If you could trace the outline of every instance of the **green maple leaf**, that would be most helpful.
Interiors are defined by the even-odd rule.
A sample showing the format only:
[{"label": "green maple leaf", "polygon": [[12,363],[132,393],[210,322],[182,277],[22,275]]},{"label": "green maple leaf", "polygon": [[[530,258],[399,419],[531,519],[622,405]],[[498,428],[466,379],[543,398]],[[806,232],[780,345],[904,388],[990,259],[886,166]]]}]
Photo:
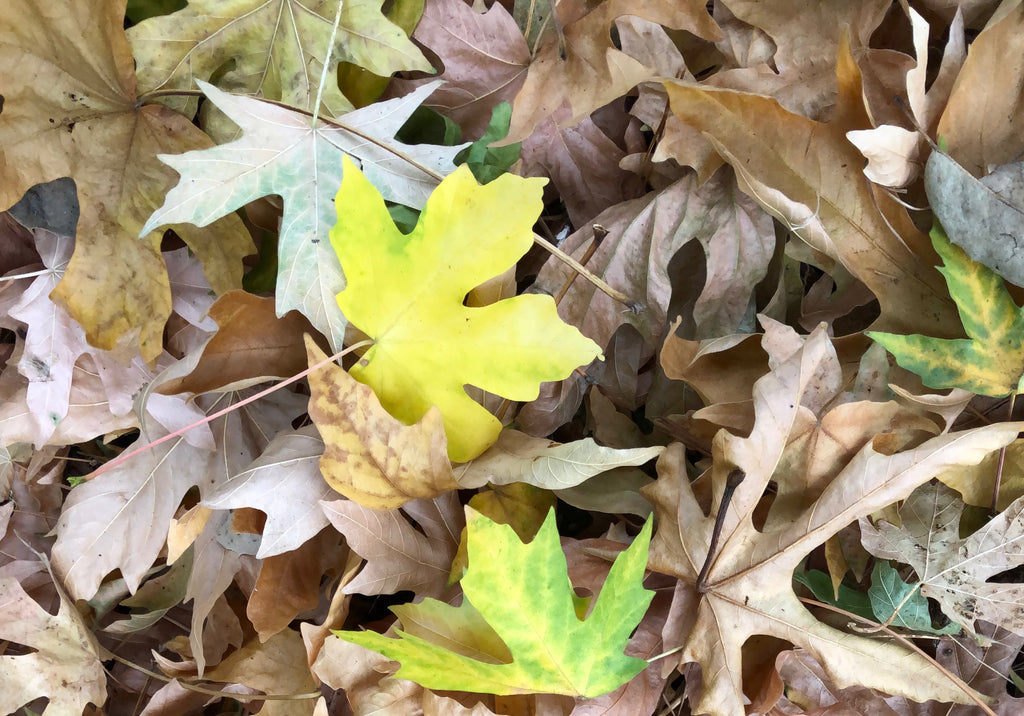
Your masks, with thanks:
[{"label": "green maple leaf", "polygon": [[590,600],[577,597],[570,583],[552,509],[533,542],[523,545],[510,526],[498,524],[467,507],[469,567],[461,581],[465,599],[458,608],[433,599],[394,608],[409,631],[399,631],[400,639],[390,639],[374,632],[335,631],[335,635],[401,662],[396,678],[410,679],[429,689],[466,691],[502,695],[522,693],[552,693],[592,697],[614,690],[646,668],[648,662],[622,653],[631,633],[645,613],[654,593],[642,587],[652,527],[649,519],[631,546],[617,557],[589,616],[582,618]]},{"label": "green maple leaf", "polygon": [[950,294],[957,305],[968,339],[942,339],[920,335],[904,335],[876,332],[865,333],[893,354],[900,366],[919,375],[926,386],[933,388],[959,387],[981,395],[1001,397],[1020,390],[1024,368],[1024,310],[1018,308],[1009,294],[1002,279],[985,265],[971,260],[961,248],[952,243],[938,224],[931,232],[932,243],[945,264],[939,269],[946,279]]},{"label": "green maple leaf", "polygon": [[463,462],[477,456],[496,440],[502,424],[464,392],[466,384],[515,401],[529,401],[538,397],[540,382],[560,380],[601,353],[598,345],[561,320],[550,295],[521,295],[482,307],[466,307],[463,301],[470,290],[513,266],[532,246],[532,226],[542,209],[541,194],[544,180],[505,175],[481,187],[465,165],[444,179],[427,201],[416,228],[407,236],[396,228],[378,191],[346,157],[341,187],[334,202],[339,220],[329,234],[347,280],[347,287],[336,296],[345,318],[376,342],[350,371],[353,377],[374,389],[386,410],[407,424],[418,422],[434,404],[442,411],[451,460]]}]

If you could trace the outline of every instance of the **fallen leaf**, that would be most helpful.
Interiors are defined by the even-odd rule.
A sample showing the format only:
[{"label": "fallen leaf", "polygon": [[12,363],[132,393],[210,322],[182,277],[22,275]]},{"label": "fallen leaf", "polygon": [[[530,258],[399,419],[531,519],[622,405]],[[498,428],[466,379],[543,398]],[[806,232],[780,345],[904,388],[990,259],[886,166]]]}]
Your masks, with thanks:
[{"label": "fallen leaf", "polygon": [[[280,101],[295,108],[313,111],[323,77],[325,56],[330,56],[326,77],[334,78],[339,62],[348,61],[384,77],[401,70],[432,70],[429,63],[402,30],[381,14],[381,0],[344,0],[336,30],[333,22],[342,0],[242,0],[225,7],[219,0],[190,0],[187,8],[143,21],[127,31],[136,62],[141,93],[194,89],[193,80],[213,81],[225,91]],[[338,116],[354,108],[330,79],[323,87],[322,106],[332,116]],[[203,122],[208,133],[222,143],[237,132],[235,124],[221,116],[217,120]],[[197,98],[165,97],[160,101],[192,118],[196,113]],[[234,62],[227,72],[217,74],[229,57]]]},{"label": "fallen leaf", "polygon": [[[494,107],[515,97],[525,77],[530,55],[522,34],[508,11],[498,2],[482,13],[461,0],[428,0],[423,7],[423,15],[413,34],[413,39],[421,43],[437,55],[445,67],[439,78],[446,83],[437,87],[424,104],[446,115],[458,124],[466,138],[477,139],[486,130]],[[402,94],[407,87],[423,84],[424,80],[413,81],[394,79],[386,97],[398,91]]]},{"label": "fallen leaf", "polygon": [[[814,250],[840,264],[876,294],[882,309],[875,327],[887,330],[912,331],[916,329],[947,337],[954,331],[953,307],[938,274],[930,269],[924,258],[930,254],[925,239],[910,220],[905,208],[881,192],[876,193],[862,174],[863,157],[846,139],[846,132],[871,126],[863,108],[860,77],[847,45],[841,48],[838,62],[839,102],[832,120],[824,124],[787,112],[773,99],[740,92],[666,83],[674,114],[703,133],[736,171],[741,188]],[[919,311],[921,304],[931,307],[928,312]]]},{"label": "fallen leaf", "polygon": [[[630,298],[639,309],[630,311],[582,279],[575,280],[559,304],[561,316],[604,347],[621,324],[633,325],[651,348],[662,343],[673,287],[668,266],[677,252],[691,241],[699,242],[707,277],[693,310],[700,332],[708,337],[734,332],[749,315],[753,289],[764,276],[776,242],[770,217],[737,189],[733,176],[726,170],[700,186],[695,177],[685,177],[662,191],[615,205],[598,215],[594,221],[609,231],[587,263],[587,268]],[[561,262],[549,260],[538,276],[534,290],[556,295],[574,273]],[[560,247],[579,260],[593,243],[595,232],[591,225],[571,234]]]},{"label": "fallen leaf", "polygon": [[988,79],[998,74],[1005,87],[1020,87],[1024,79],[1024,7],[1018,6],[1008,10],[1001,20],[982,31],[970,44],[970,49],[938,124],[936,135],[948,143],[952,157],[974,176],[982,176],[996,167],[1019,160],[1024,147],[1024,94],[992,86]]},{"label": "fallen leaf", "polygon": [[[651,500],[662,525],[652,542],[650,568],[679,579],[668,633],[665,648],[683,645],[679,666],[694,662],[702,666],[703,691],[693,710],[713,714],[735,714],[743,707],[741,649],[749,637],[759,634],[772,635],[809,651],[841,686],[855,683],[922,700],[931,698],[962,702],[968,698],[927,660],[893,644],[842,632],[817,621],[793,593],[792,574],[808,553],[851,522],[899,499],[943,469],[956,464],[971,464],[1014,438],[1021,425],[1009,423],[931,438],[915,448],[889,455],[877,452],[868,441],[822,486],[817,499],[781,510],[771,507],[762,529],[755,529],[752,515],[770,481],[775,481],[781,490],[798,490],[800,476],[775,471],[806,396],[814,397],[815,375],[833,356],[822,328],[756,383],[754,393],[756,421],[748,438],[739,438],[723,430],[715,436],[711,474],[714,498],[711,515],[705,516],[686,477],[681,446],[673,445],[659,459],[659,479],[643,493]],[[724,514],[718,516],[728,471],[735,468],[745,474]],[[712,532],[720,519],[720,535],[699,587],[697,578],[708,557]]]},{"label": "fallen leaf", "polygon": [[[318,690],[318,686],[311,673],[307,662],[302,638],[297,631],[283,630],[264,642],[254,639],[226,658],[206,675],[209,680],[242,684],[265,693],[286,696],[290,695],[309,694]],[[314,701],[308,698],[295,700],[267,700],[260,712],[269,716],[309,716],[313,715]]]},{"label": "fallen leaf", "polygon": [[427,145],[406,146],[395,141],[394,135],[433,88],[429,84],[402,98],[376,104],[344,115],[337,126],[314,121],[305,115],[251,98],[231,95],[209,84],[198,82],[209,99],[243,129],[243,136],[229,144],[179,155],[161,154],[161,160],[180,174],[180,179],[142,229],[143,234],[167,223],[186,222],[203,227],[258,198],[272,194],[282,196],[284,208],[279,241],[279,269],[277,285],[277,309],[280,316],[293,309],[301,312],[339,349],[344,339],[345,319],[337,307],[333,296],[345,286],[341,269],[325,238],[337,219],[333,199],[342,180],[341,157],[351,155],[361,162],[368,176],[387,199],[419,208],[438,181],[434,176],[452,171],[454,155],[462,148]]},{"label": "fallen leaf", "polygon": [[[324,480],[337,492],[365,507],[377,510],[395,509],[414,499],[431,499],[459,487],[447,455],[447,443],[440,412],[432,407],[416,425],[405,426],[385,411],[371,388],[358,382],[339,366],[329,364],[309,375],[311,397],[309,412],[326,445],[319,467]],[[310,366],[328,357],[307,337],[307,348]]]},{"label": "fallen leaf", "polygon": [[1024,222],[1024,162],[1015,162],[1001,166],[980,179],[975,178],[943,151],[933,151],[926,164],[925,183],[928,198],[936,218],[951,240],[966,251],[973,260],[985,265],[1014,284],[1024,285],[1024,261],[1018,258],[1015,243],[1021,226]]},{"label": "fallen leaf", "polygon": [[[204,494],[252,461],[266,445],[269,436],[289,427],[292,420],[306,408],[301,396],[279,391],[274,396],[201,426],[153,448],[73,489],[67,497],[56,530],[58,537],[52,552],[54,566],[73,598],[91,599],[108,572],[118,568],[133,593],[165,544],[170,521],[187,490],[197,485]],[[182,398],[152,394],[146,404],[147,416],[142,436],[126,449],[144,446],[150,441],[205,418],[207,413],[194,403],[186,404]],[[202,404],[224,405],[204,399]]]},{"label": "fallen leaf", "polygon": [[[554,693],[594,697],[615,689],[648,666],[646,661],[621,654],[629,635],[646,610],[653,594],[641,585],[651,526],[650,520],[627,551],[621,553],[588,615],[585,601],[576,596],[568,579],[565,557],[559,546],[553,510],[532,543],[523,545],[512,530],[470,510],[467,518],[469,567],[461,581],[465,597],[462,607],[456,608],[432,599],[397,610],[407,631],[398,631],[400,639],[389,639],[373,632],[335,632],[341,638],[373,649],[403,663],[397,675],[435,690],[456,690],[499,694]],[[486,643],[480,654],[486,661],[414,634],[410,627],[421,612],[447,618],[437,622],[463,624]],[[503,664],[494,657],[493,650],[504,651],[512,658]]]},{"label": "fallen leaf", "polygon": [[1000,278],[986,266],[971,260],[961,248],[952,244],[938,225],[931,232],[933,246],[944,262],[941,271],[949,286],[949,291],[959,309],[967,339],[941,339],[923,335],[901,335],[871,331],[864,334],[883,345],[894,356],[900,365],[920,376],[923,383],[930,388],[961,388],[981,395],[1004,396],[1019,389],[1024,379],[1024,344],[1020,339],[1024,326],[1024,309],[1018,308]]},{"label": "fallen leaf", "polygon": [[897,527],[885,521],[873,524],[865,517],[861,519],[862,540],[866,548],[877,557],[897,560],[913,567],[918,574],[921,594],[936,600],[948,618],[974,632],[976,620],[984,620],[1024,636],[1024,586],[1017,582],[986,582],[989,578],[1018,566],[1024,562],[1017,545],[1024,539],[1024,499],[1018,499],[975,533],[960,540],[960,521],[965,506],[952,489],[939,482],[919,488],[907,498],[900,510],[901,526]]},{"label": "fallen leaf", "polygon": [[313,330],[307,318],[295,312],[290,312],[277,319],[274,299],[258,297],[240,290],[235,290],[222,295],[209,310],[209,316],[216,324],[216,333],[202,350],[202,357],[192,372],[181,378],[165,382],[159,386],[159,393],[170,395],[186,392],[200,394],[242,381],[262,377],[269,379],[289,378],[305,369],[306,361],[302,335]]},{"label": "fallen leaf", "polygon": [[0,601],[4,606],[0,616],[0,639],[30,648],[30,653],[0,656],[0,712],[14,714],[22,706],[42,696],[50,700],[42,715],[61,716],[82,713],[90,703],[101,708],[107,699],[106,677],[100,655],[102,651],[72,602],[60,591],[60,607],[56,616],[51,615],[29,596],[14,577],[0,577]]},{"label": "fallen leaf", "polygon": [[656,76],[658,72],[614,47],[609,33],[618,18],[625,15],[637,15],[647,20],[673,29],[684,30],[705,39],[718,40],[722,35],[700,0],[687,0],[681,3],[667,3],[657,0],[639,3],[622,0],[606,0],[593,6],[578,1],[557,5],[562,33],[553,33],[534,55],[524,84],[513,102],[513,118],[507,142],[521,141],[530,135],[536,125],[568,103],[571,110],[564,120],[566,126],[574,125],[600,107],[616,99],[641,82]]},{"label": "fallen leaf", "polygon": [[[331,231],[331,241],[347,277],[347,286],[336,299],[349,321],[375,341],[349,374],[373,388],[385,409],[407,425],[420,420],[434,404],[442,411],[450,459],[461,463],[479,455],[496,440],[502,424],[464,392],[465,383],[512,400],[532,400],[538,396],[540,382],[560,380],[600,354],[600,348],[576,329],[560,321],[550,296],[521,295],[476,309],[462,305],[467,293],[485,280],[505,271],[533,245],[531,228],[541,208],[541,180],[505,175],[482,187],[463,166],[443,181],[428,201],[413,233],[404,236],[395,226],[379,193],[347,158],[344,178],[335,202],[339,221]],[[365,240],[368,231],[378,238],[373,243]]]},{"label": "fallen leaf", "polygon": [[507,429],[500,433],[498,441],[478,458],[456,468],[455,477],[460,488],[477,488],[486,485],[507,485],[513,483],[526,483],[549,490],[561,490],[574,487],[595,476],[617,467],[641,465],[661,454],[663,448],[659,446],[646,448],[616,449],[600,446],[589,438],[562,444],[545,439],[535,438],[515,430]]},{"label": "fallen leaf", "polygon": [[325,446],[314,425],[297,430],[279,432],[256,459],[241,471],[230,476],[205,495],[201,504],[211,509],[255,508],[265,513],[267,518],[256,557],[263,559],[295,550],[329,524],[319,505],[319,501],[333,499],[337,495],[320,475],[319,462]]},{"label": "fallen leaf", "polygon": [[[157,206],[174,180],[172,171],[157,161],[157,152],[178,152],[209,147],[212,142],[184,117],[161,105],[139,105],[133,59],[123,29],[125,0],[110,0],[57,10],[40,0],[13,0],[4,7],[7,20],[0,29],[0,64],[22,70],[9,76],[0,123],[0,144],[5,148],[0,168],[0,206],[11,206],[33,185],[65,176],[75,179],[81,209],[74,252],[64,277],[52,295],[85,330],[92,346],[111,350],[125,334],[137,340],[145,360],[152,362],[161,351],[163,328],[171,309],[170,289],[159,251],[160,237],[146,230],[141,241],[137,238],[148,214]],[[231,214],[202,234],[187,227],[174,227],[202,261],[213,289],[220,292],[239,286],[242,273],[241,259],[253,250],[251,239],[239,218]]]},{"label": "fallen leaf", "polygon": [[[464,524],[456,493],[451,491],[433,500],[418,500],[407,503],[401,510],[376,511],[346,500],[321,503],[324,513],[337,530],[342,533],[351,549],[367,561],[362,571],[343,590],[348,594],[392,594],[406,589],[421,595],[439,596],[445,591],[451,564],[454,558]],[[418,529],[409,523],[410,518],[418,525]]]}]

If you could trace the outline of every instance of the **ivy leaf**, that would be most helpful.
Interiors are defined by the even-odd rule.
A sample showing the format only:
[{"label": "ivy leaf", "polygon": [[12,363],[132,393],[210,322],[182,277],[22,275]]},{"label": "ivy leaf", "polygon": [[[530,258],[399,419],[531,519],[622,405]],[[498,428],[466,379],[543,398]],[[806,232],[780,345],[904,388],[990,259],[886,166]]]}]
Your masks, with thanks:
[{"label": "ivy leaf", "polygon": [[537,399],[540,382],[561,380],[600,354],[599,346],[559,319],[553,299],[545,295],[521,295],[479,308],[462,305],[468,291],[511,267],[532,246],[532,226],[541,210],[542,180],[505,175],[481,187],[467,167],[461,167],[442,182],[428,200],[415,229],[406,237],[395,226],[379,193],[346,156],[341,187],[335,201],[339,221],[329,234],[347,279],[347,286],[336,298],[345,318],[376,342],[350,371],[353,377],[374,389],[385,409],[407,425],[418,422],[434,404],[441,410],[448,439],[448,454],[453,461],[464,462],[479,455],[496,440],[502,424],[464,392],[467,384],[514,401]]},{"label": "ivy leaf", "polygon": [[452,690],[503,695],[522,693],[550,693],[592,697],[614,690],[647,667],[646,661],[623,654],[631,633],[644,614],[654,594],[641,586],[652,528],[650,519],[630,547],[617,557],[588,617],[581,618],[588,601],[574,595],[552,510],[532,543],[521,544],[511,527],[493,522],[470,508],[467,512],[469,567],[461,582],[465,597],[462,606],[454,607],[432,599],[398,609],[408,630],[420,622],[438,625],[457,624],[474,633],[451,636],[424,631],[435,639],[489,659],[485,661],[449,649],[427,639],[399,630],[400,639],[391,639],[375,632],[335,631],[336,635],[403,663],[395,677],[408,679],[434,690]]},{"label": "ivy leaf", "polygon": [[936,225],[931,232],[932,244],[945,264],[939,269],[945,277],[951,295],[957,305],[968,339],[942,339],[915,334],[903,335],[868,331],[867,335],[879,343],[894,355],[900,366],[919,375],[925,385],[931,388],[962,388],[981,395],[1001,397],[1020,390],[1024,363],[1024,310],[1018,308],[1007,291],[1003,280],[985,265],[971,260],[961,248],[952,244],[940,226]]}]

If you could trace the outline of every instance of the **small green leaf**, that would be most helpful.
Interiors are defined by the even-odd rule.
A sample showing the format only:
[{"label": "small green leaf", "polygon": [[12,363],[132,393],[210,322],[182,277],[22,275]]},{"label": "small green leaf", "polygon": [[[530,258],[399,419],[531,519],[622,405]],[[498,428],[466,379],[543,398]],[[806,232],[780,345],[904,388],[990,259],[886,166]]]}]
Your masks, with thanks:
[{"label": "small green leaf", "polygon": [[796,572],[793,579],[808,588],[816,599],[862,617],[868,620],[874,620],[874,615],[870,601],[867,596],[844,584],[839,584],[838,597],[834,596],[831,578],[822,571],[813,569],[806,572]]},{"label": "small green leaf", "polygon": [[951,623],[942,629],[935,629],[932,625],[927,599],[921,594],[917,584],[911,585],[903,581],[895,569],[886,561],[877,561],[872,572],[872,585],[868,591],[874,616],[882,623],[888,622],[898,608],[900,613],[889,623],[893,626],[906,628],[918,632],[943,635],[959,633],[960,625]]},{"label": "small green leaf", "polygon": [[632,632],[646,611],[654,593],[642,587],[652,527],[649,519],[631,546],[616,559],[587,619],[582,619],[576,610],[587,603],[576,595],[569,580],[565,557],[560,547],[553,509],[533,541],[523,545],[510,527],[496,523],[468,507],[467,514],[469,566],[462,580],[465,601],[457,608],[432,599],[394,609],[404,624],[397,640],[373,632],[337,631],[335,635],[402,662],[396,677],[412,680],[427,688],[504,695],[522,693],[549,693],[593,697],[612,691],[644,670],[648,662],[622,653]]},{"label": "small green leaf", "polygon": [[458,154],[455,160],[457,164],[465,163],[470,169],[477,180],[482,184],[488,183],[507,171],[520,158],[521,142],[499,147],[490,147],[489,145],[506,137],[510,126],[512,112],[511,105],[507,102],[503,102],[494,107],[489,125],[482,137]]},{"label": "small green leaf", "polygon": [[940,270],[946,279],[950,294],[957,305],[968,339],[942,339],[914,334],[908,336],[870,331],[865,333],[893,354],[900,366],[919,375],[926,386],[933,388],[959,387],[981,395],[1001,397],[1019,389],[1024,369],[1024,311],[1017,307],[1007,291],[1003,280],[987,267],[970,259],[963,250],[953,244],[937,224],[931,233],[933,245],[944,262]]}]

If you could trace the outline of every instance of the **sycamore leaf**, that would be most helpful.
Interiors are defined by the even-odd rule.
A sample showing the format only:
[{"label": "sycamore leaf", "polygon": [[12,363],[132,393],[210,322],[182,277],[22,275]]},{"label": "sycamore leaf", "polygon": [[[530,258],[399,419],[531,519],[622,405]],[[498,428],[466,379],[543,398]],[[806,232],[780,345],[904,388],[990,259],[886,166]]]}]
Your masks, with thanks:
[{"label": "sycamore leaf", "polygon": [[231,476],[204,497],[201,504],[207,508],[220,510],[248,507],[258,509],[267,515],[256,557],[263,559],[297,549],[329,524],[320,507],[320,501],[336,498],[338,494],[322,479],[318,466],[325,445],[314,425],[278,433],[258,458],[241,471]]},{"label": "sycamore leaf", "polygon": [[960,539],[960,523],[965,505],[954,490],[941,483],[933,483],[916,490],[904,503],[900,510],[900,528],[884,521],[874,525],[866,518],[860,520],[863,545],[877,557],[897,560],[913,566],[919,578],[921,593],[936,600],[950,619],[974,632],[976,620],[984,620],[1024,636],[1024,585],[1019,582],[987,582],[991,577],[1024,564],[1021,546],[1024,542],[1024,498],[1019,498],[982,528],[964,539]]},{"label": "sycamore leaf", "polygon": [[[984,455],[1014,440],[1022,424],[1006,423],[931,438],[906,451],[887,454],[878,451],[881,436],[838,454],[837,463],[819,472],[821,478],[802,488],[808,475],[787,465],[790,446],[799,447],[801,434],[827,398],[839,364],[821,325],[794,352],[772,356],[773,369],[754,385],[755,424],[745,439],[721,429],[714,438],[711,478],[713,499],[710,514],[705,514],[686,475],[681,444],[671,445],[658,461],[659,479],[642,493],[654,503],[660,526],[651,544],[651,569],[679,578],[665,648],[683,645],[680,666],[693,662],[703,667],[703,691],[693,711],[726,716],[743,712],[742,653],[744,642],[756,635],[776,636],[812,653],[840,686],[856,683],[913,698],[961,702],[968,698],[928,661],[901,646],[843,632],[816,620],[793,592],[793,574],[809,553],[854,520],[899,500],[944,468],[979,462]],[[746,473],[723,514],[718,516],[727,475],[735,467]],[[720,517],[720,533],[702,591],[696,580],[708,556],[712,533]],[[753,517],[770,482],[778,485],[778,494],[766,516]]]},{"label": "sycamore leaf", "polygon": [[[160,236],[139,229],[173,183],[174,171],[157,161],[157,153],[207,149],[213,142],[184,117],[161,105],[140,104],[133,60],[123,29],[125,0],[108,0],[63,6],[58,13],[48,0],[10,0],[4,4],[4,20],[0,25],[0,66],[20,68],[5,77],[3,111],[0,115],[0,206],[7,207],[19,200],[31,186],[66,176],[74,179],[81,208],[74,254],[52,296],[84,329],[91,345],[112,350],[122,336],[136,337],[145,360],[152,361],[161,353],[164,325],[172,308],[167,273],[159,251]],[[173,227],[202,261],[211,285],[219,293],[239,286],[242,274],[241,259],[252,251],[251,237],[238,216],[225,216],[204,233],[190,226]]]},{"label": "sycamore leaf", "polygon": [[[511,102],[522,83],[530,60],[529,49],[514,20],[499,2],[482,14],[462,0],[429,0],[423,4],[423,15],[413,34],[413,38],[434,52],[445,66],[440,78],[447,82],[436,89],[425,104],[454,120],[462,128],[463,136],[477,138],[486,130],[494,108],[504,101]],[[408,80],[394,79],[391,90],[421,84],[425,80]]]},{"label": "sycamore leaf", "polygon": [[414,500],[397,509],[382,511],[370,509],[348,499],[321,503],[321,507],[333,526],[344,535],[351,549],[368,562],[361,572],[343,588],[346,594],[390,594],[403,590],[410,590],[422,595],[439,596],[444,592],[464,525],[462,512],[456,491],[450,491],[432,500]]},{"label": "sycamore leaf", "polygon": [[[432,70],[429,63],[401,29],[386,19],[381,12],[381,0],[344,0],[336,34],[333,23],[339,0],[190,0],[188,7],[173,14],[149,19],[127,30],[136,61],[141,92],[194,89],[193,79],[210,81],[229,58],[233,65],[215,81],[225,91],[258,96],[312,112],[321,78],[325,56],[330,52],[330,62],[322,99],[324,109],[334,117],[353,108],[334,80],[336,67],[340,61],[351,62],[384,77],[401,70]],[[165,98],[160,101],[190,117],[196,112],[196,98]],[[229,135],[234,126],[222,118],[204,125],[210,135],[220,139]]]},{"label": "sycamore leaf", "polygon": [[564,32],[550,33],[531,61],[525,82],[513,102],[512,125],[506,143],[525,139],[539,122],[567,104],[571,111],[562,121],[568,126],[574,125],[597,109],[618,98],[642,81],[658,76],[659,72],[615,47],[610,32],[619,17],[633,15],[670,28],[687,31],[702,38],[714,41],[722,38],[722,34],[701,0],[674,2],[654,0],[638,3],[631,0],[607,0],[596,4],[574,3],[558,6],[558,16]]},{"label": "sycamore leaf", "polygon": [[900,335],[876,332],[865,332],[892,353],[900,365],[920,376],[924,385],[933,388],[962,388],[978,394],[999,397],[1019,389],[1024,375],[1024,310],[1017,307],[1002,281],[991,269],[970,259],[962,249],[952,244],[940,227],[936,226],[931,232],[932,244],[945,263],[940,270],[946,279],[950,293],[957,305],[968,339],[942,339],[919,335]]},{"label": "sycamore leaf", "polygon": [[416,228],[406,237],[395,226],[378,191],[346,157],[344,177],[335,202],[339,221],[329,234],[349,283],[336,300],[350,322],[376,341],[351,370],[352,376],[373,388],[383,405],[395,417],[408,424],[419,421],[434,404],[442,411],[450,459],[461,463],[477,456],[495,441],[502,424],[466,394],[465,384],[514,400],[525,401],[537,398],[541,381],[559,381],[600,354],[600,348],[575,328],[561,322],[551,296],[521,295],[483,307],[463,306],[467,292],[510,267],[532,247],[532,226],[540,212],[542,180],[505,175],[484,186],[478,185],[468,168],[461,167],[441,183],[427,202]]},{"label": "sycamore leaf", "polygon": [[[212,421],[140,454],[70,491],[56,529],[57,539],[52,552],[53,565],[73,598],[92,598],[107,573],[118,568],[133,593],[167,541],[169,523],[186,492],[197,485],[204,496],[231,475],[241,471],[267,446],[268,436],[290,427],[291,421],[305,410],[306,401],[300,396],[280,390],[271,397]],[[205,417],[204,408],[222,407],[230,401],[203,396],[199,402],[187,403],[183,398],[153,394],[148,399],[142,436],[127,449],[141,446]]]},{"label": "sycamore leaf", "polygon": [[[522,545],[510,526],[498,524],[470,509],[467,518],[469,566],[461,581],[464,594],[463,606],[456,608],[431,599],[402,609],[403,624],[411,624],[420,610],[429,611],[436,622],[444,624],[448,618],[438,618],[439,613],[474,628],[481,644],[495,644],[486,634],[492,629],[512,659],[502,664],[497,656],[484,649],[487,662],[449,649],[407,631],[399,631],[400,639],[390,639],[373,632],[335,632],[339,637],[374,650],[402,663],[396,677],[409,679],[433,690],[456,690],[502,695],[520,693],[552,693],[591,697],[607,693],[630,680],[648,666],[644,660],[622,654],[631,633],[644,614],[654,594],[642,586],[652,522],[648,521],[631,546],[618,556],[589,614],[583,619],[584,604],[574,593],[556,529],[553,509],[532,543]],[[467,610],[476,611],[482,619],[465,619]]]},{"label": "sycamore leaf", "polygon": [[[444,175],[454,168],[453,159],[462,146],[401,145],[393,137],[435,85],[427,85],[402,98],[376,104],[343,116],[344,125],[356,131],[314,122],[307,116],[255,99],[232,95],[199,81],[208,98],[237,123],[244,131],[242,138],[225,145],[181,155],[161,155],[161,159],[182,176],[177,186],[168,193],[163,206],[151,215],[142,233],[167,223],[182,222],[203,226],[258,198],[274,194],[281,196],[285,207],[280,230],[277,293],[278,316],[294,309],[301,312],[338,347],[342,343],[346,320],[335,304],[334,295],[345,286],[337,258],[323,239],[337,220],[333,199],[342,178],[342,156],[355,156],[387,200],[420,208],[437,181],[420,166]],[[398,155],[385,147],[401,149]]]},{"label": "sycamore leaf", "polygon": [[42,714],[52,716],[71,716],[82,713],[89,703],[102,707],[107,697],[105,671],[99,655],[100,649],[89,629],[83,622],[72,601],[60,591],[60,606],[57,615],[51,615],[29,596],[14,577],[2,577],[0,581],[0,639],[30,647],[33,653],[0,656],[0,713],[13,714],[23,705],[43,696],[48,697],[49,704]]},{"label": "sycamore leaf", "polygon": [[641,465],[661,454],[664,448],[659,446],[645,448],[617,449],[601,446],[589,438],[562,444],[543,438],[536,438],[515,430],[507,429],[500,434],[496,443],[479,457],[455,469],[459,488],[478,488],[487,484],[506,485],[513,483],[525,483],[550,490],[561,490],[574,487],[599,474],[618,467]]},{"label": "sycamore leaf", "polygon": [[[875,563],[872,573],[872,585],[868,591],[873,613],[876,619],[883,623],[890,623],[894,626],[932,634],[954,634],[960,631],[959,624],[952,623],[941,629],[935,629],[932,624],[928,603],[924,595],[918,591],[918,585],[904,582],[897,571],[886,561],[880,560]],[[894,619],[892,615],[898,610]]]},{"label": "sycamore leaf", "polygon": [[[325,447],[319,466],[325,481],[339,493],[363,506],[378,510],[398,508],[410,500],[421,498],[431,499],[460,486],[453,476],[440,412],[432,407],[417,425],[405,426],[384,410],[373,390],[355,380],[340,366],[330,364],[309,375],[311,398],[308,412],[324,439]],[[307,336],[307,347],[310,365],[324,360],[326,356]]]},{"label": "sycamore leaf", "polygon": [[939,276],[922,257],[929,254],[925,237],[913,224],[905,208],[883,193],[876,193],[862,174],[863,156],[846,138],[847,132],[871,126],[864,107],[860,72],[847,44],[841,44],[836,69],[839,86],[838,102],[830,122],[817,122],[783,109],[775,99],[745,92],[665,82],[674,115],[703,133],[722,157],[735,168],[740,188],[786,225],[804,242],[827,259],[841,265],[870,289],[880,303],[879,327],[907,329],[925,327],[936,335],[948,330],[953,308]]}]

